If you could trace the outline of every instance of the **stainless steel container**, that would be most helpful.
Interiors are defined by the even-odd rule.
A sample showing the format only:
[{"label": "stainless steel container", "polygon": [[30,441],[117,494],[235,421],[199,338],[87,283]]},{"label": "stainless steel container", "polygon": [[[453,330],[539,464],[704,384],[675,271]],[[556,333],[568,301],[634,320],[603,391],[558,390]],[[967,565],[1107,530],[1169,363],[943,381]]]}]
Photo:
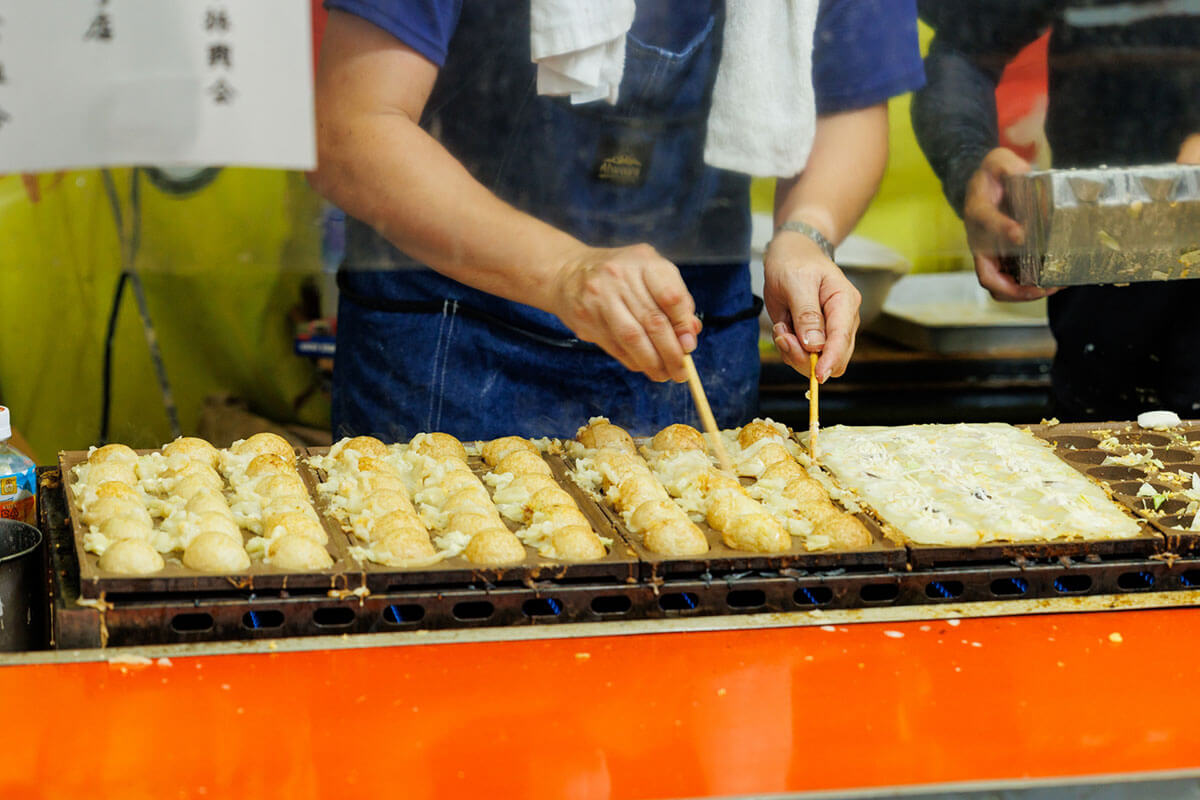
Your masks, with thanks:
[{"label": "stainless steel container", "polygon": [[0,520],[0,651],[21,651],[45,648],[46,642],[47,583],[44,562],[43,536],[36,527],[14,520]]},{"label": "stainless steel container", "polygon": [[1200,278],[1200,166],[1170,164],[1135,167],[1049,170],[1008,177],[1005,190],[1013,217],[1025,227],[1025,243],[1017,258],[1019,283],[1044,287]]}]

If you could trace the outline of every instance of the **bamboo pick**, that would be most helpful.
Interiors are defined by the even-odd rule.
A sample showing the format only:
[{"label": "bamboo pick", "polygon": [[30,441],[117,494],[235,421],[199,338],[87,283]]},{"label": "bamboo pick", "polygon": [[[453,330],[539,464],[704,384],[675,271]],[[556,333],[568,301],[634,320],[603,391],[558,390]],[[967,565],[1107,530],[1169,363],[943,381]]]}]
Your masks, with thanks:
[{"label": "bamboo pick", "polygon": [[711,435],[713,446],[722,469],[732,475],[735,474],[732,462],[725,448],[693,360],[690,354],[684,354],[684,364],[690,388],[705,431]]},{"label": "bamboo pick", "polygon": [[810,369],[809,410],[809,446],[810,456],[815,463],[817,459],[817,437],[819,425],[818,418],[818,391],[819,383],[816,376],[816,367],[819,355],[815,352],[809,353]]}]

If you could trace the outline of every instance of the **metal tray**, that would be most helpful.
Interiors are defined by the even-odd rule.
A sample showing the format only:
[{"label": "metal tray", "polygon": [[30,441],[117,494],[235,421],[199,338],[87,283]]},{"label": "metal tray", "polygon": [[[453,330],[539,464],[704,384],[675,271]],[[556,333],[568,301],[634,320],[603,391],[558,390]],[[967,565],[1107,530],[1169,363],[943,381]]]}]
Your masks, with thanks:
[{"label": "metal tray", "polygon": [[[1038,542],[991,542],[972,546],[905,544],[908,556],[907,561],[911,569],[925,569],[960,565],[1018,563],[1058,560],[1078,557],[1093,556],[1100,558],[1143,558],[1162,552],[1164,545],[1164,538],[1141,521],[1142,535],[1126,539],[1096,540],[1061,540]],[[869,504],[860,499],[864,507]],[[1031,430],[1037,436],[1036,428]]]},{"label": "metal tray", "polygon": [[1025,241],[1014,264],[1014,273],[1022,285],[1059,286],[1130,282],[1200,277],[1200,167],[1174,164],[1112,168],[1045,170],[1007,177],[1005,192],[1013,217],[1025,227]]},{"label": "metal tray", "polygon": [[[430,566],[408,569],[358,561],[348,554],[349,570],[355,574],[350,582],[356,586],[365,586],[371,593],[385,593],[420,587],[531,585],[539,581],[571,582],[580,580],[634,583],[641,572],[637,555],[611,526],[608,519],[592,500],[570,481],[563,481],[560,472],[554,476],[573,497],[597,533],[613,540],[606,558],[592,562],[563,562],[543,558],[527,547],[528,556],[522,563],[501,567],[478,565],[459,555]],[[359,544],[352,533],[345,531],[328,511],[325,500],[317,493],[317,511],[328,527],[333,527],[353,545]],[[487,470],[480,458],[473,456],[468,460],[476,474],[482,476]],[[308,448],[307,456],[326,455],[330,448]],[[323,478],[305,461],[305,466],[318,482]],[[511,529],[516,526],[505,520]],[[553,471],[553,461],[547,458]]]},{"label": "metal tray", "polygon": [[[833,550],[809,551],[795,538],[791,550],[781,553],[755,553],[731,549],[724,544],[720,534],[702,521],[697,524],[709,542],[709,551],[704,555],[676,557],[653,552],[644,547],[639,537],[627,529],[619,513],[605,501],[597,503],[592,501],[606,517],[609,525],[625,539],[643,564],[642,578],[652,581],[689,576],[711,575],[715,576],[748,571],[754,572],[792,570],[802,571],[836,569],[887,570],[904,569],[906,553],[903,547],[887,539],[877,521],[867,514],[855,514],[873,534],[875,545],[864,550]],[[552,466],[564,475],[573,471],[573,460],[568,456],[549,456]],[[576,486],[577,491],[587,497],[585,490]]]},{"label": "metal tray", "polygon": [[51,600],[52,648],[73,648],[251,639],[338,634],[589,622],[908,605],[939,605],[986,600],[1182,591],[1193,592],[1200,586],[1200,560],[1183,558],[1102,560],[1093,556],[1046,565],[973,565],[921,571],[859,572],[838,569],[811,573],[793,570],[623,584],[537,584],[509,588],[465,587],[445,590],[419,586],[392,594],[357,596],[341,591],[234,591],[220,594],[112,595],[102,601],[79,598],[79,566],[58,468],[39,470],[38,524],[47,536]]},{"label": "metal tray", "polygon": [[[80,567],[80,592],[83,597],[96,598],[115,593],[181,593],[300,589],[346,589],[346,572],[349,566],[346,537],[338,527],[322,520],[330,541],[326,547],[333,560],[332,567],[314,572],[301,572],[279,569],[252,558],[250,568],[245,572],[226,574],[203,573],[185,567],[176,553],[164,555],[165,567],[156,574],[145,576],[133,576],[111,573],[100,569],[98,556],[83,549],[83,535],[86,530],[71,482],[71,468],[87,460],[87,451],[63,451],[59,453],[60,470],[63,476],[76,552]],[[298,465],[298,471],[308,490],[311,500],[316,496],[314,479],[311,471]],[[153,450],[139,450],[138,456],[159,451]],[[298,460],[303,451],[297,450]]]},{"label": "metal tray", "polygon": [[[1200,421],[1190,421],[1170,430],[1145,430],[1130,422],[1075,423],[1032,427],[1033,434],[1054,444],[1057,454],[1078,470],[1104,485],[1117,501],[1158,530],[1165,539],[1165,550],[1177,554],[1200,554],[1200,531],[1187,530],[1196,515],[1187,513],[1188,499],[1179,492],[1180,486],[1191,486],[1175,478],[1181,473],[1200,473]],[[1135,451],[1144,453],[1148,448],[1163,465],[1162,469],[1148,465],[1102,465],[1109,455],[1120,456]],[[1153,500],[1137,496],[1137,492],[1146,482],[1167,498],[1156,509]],[[1108,451],[1097,447],[1108,433],[1121,444],[1117,451]]]}]

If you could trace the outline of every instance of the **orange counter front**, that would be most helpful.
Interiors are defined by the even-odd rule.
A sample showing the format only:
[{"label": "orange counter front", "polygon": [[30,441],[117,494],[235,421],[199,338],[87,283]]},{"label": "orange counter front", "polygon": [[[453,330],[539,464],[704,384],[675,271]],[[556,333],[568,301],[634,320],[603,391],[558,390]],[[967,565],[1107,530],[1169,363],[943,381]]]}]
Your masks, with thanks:
[{"label": "orange counter front", "polygon": [[[404,634],[13,656],[0,671],[0,700],[10,726],[0,757],[0,798],[155,798],[508,797],[625,798],[711,796],[1190,770],[1200,767],[1200,695],[1192,690],[1200,671],[1200,609],[1156,609],[851,623],[858,613],[828,614],[828,625],[809,614],[735,618],[742,629],[701,630],[730,623],[731,618],[442,633]],[[1032,610],[1032,606],[990,604],[986,613]],[[1174,592],[1166,603],[1195,602]]]}]

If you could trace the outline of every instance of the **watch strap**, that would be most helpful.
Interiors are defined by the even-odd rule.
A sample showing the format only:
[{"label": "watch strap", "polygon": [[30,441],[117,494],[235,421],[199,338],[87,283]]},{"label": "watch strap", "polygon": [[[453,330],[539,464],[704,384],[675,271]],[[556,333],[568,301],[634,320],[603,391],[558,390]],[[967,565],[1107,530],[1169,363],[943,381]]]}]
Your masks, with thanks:
[{"label": "watch strap", "polygon": [[805,222],[797,220],[790,220],[783,223],[776,228],[776,234],[785,231],[798,233],[807,237],[818,245],[830,260],[834,261],[834,246],[819,230]]}]

